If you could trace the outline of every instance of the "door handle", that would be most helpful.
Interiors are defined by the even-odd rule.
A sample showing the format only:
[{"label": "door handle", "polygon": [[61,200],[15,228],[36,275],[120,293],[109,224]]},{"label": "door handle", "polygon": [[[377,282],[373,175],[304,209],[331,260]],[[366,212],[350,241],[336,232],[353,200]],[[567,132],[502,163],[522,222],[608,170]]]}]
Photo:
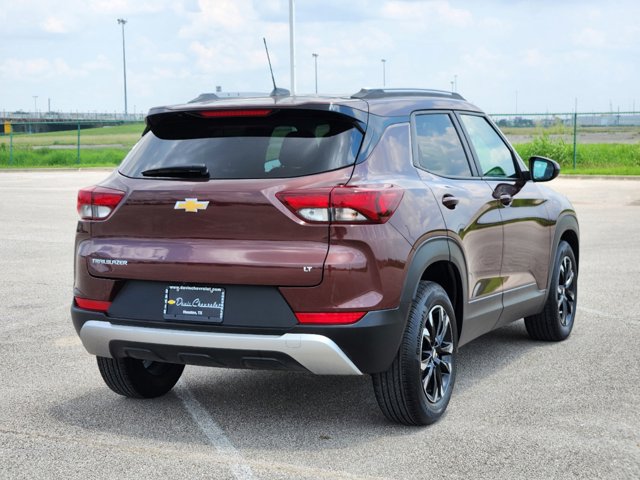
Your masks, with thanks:
[{"label": "door handle", "polygon": [[445,194],[442,198],[442,204],[447,208],[451,210],[452,210],[456,207],[459,202],[458,198],[450,194]]}]

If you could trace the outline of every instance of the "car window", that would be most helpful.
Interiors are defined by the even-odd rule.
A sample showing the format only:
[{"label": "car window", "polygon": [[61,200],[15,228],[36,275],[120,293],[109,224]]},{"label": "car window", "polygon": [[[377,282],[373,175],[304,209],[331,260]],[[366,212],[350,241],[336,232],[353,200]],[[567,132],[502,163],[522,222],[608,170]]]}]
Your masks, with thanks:
[{"label": "car window", "polygon": [[473,115],[466,115],[464,114],[460,116],[476,153],[481,170],[481,175],[489,177],[513,177],[517,176],[513,157],[510,150],[498,134],[484,117]]},{"label": "car window", "polygon": [[443,176],[471,176],[471,170],[461,141],[449,115],[441,112],[441,114],[430,114],[418,115],[415,120],[417,140],[417,157],[419,165],[428,171]]},{"label": "car window", "polygon": [[298,110],[292,111],[282,110],[265,116],[247,117],[224,117],[204,118],[197,114],[167,114],[157,119],[151,118],[151,130],[141,139],[124,160],[119,169],[123,175],[136,178],[145,178],[142,171],[184,165],[205,165],[212,179],[290,178],[330,171],[354,164],[362,141],[362,134],[355,126],[351,119],[335,113]]}]

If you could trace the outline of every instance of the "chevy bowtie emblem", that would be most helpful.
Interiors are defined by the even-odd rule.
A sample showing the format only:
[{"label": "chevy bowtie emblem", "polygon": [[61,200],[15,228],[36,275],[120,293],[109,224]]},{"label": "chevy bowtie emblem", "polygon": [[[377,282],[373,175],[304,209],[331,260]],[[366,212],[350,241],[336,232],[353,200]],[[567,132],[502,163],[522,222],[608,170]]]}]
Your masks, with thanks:
[{"label": "chevy bowtie emblem", "polygon": [[186,211],[184,212],[189,212],[196,213],[200,210],[204,210],[208,207],[209,201],[200,201],[196,198],[187,198],[183,201],[177,201],[175,205],[174,209],[182,209]]}]

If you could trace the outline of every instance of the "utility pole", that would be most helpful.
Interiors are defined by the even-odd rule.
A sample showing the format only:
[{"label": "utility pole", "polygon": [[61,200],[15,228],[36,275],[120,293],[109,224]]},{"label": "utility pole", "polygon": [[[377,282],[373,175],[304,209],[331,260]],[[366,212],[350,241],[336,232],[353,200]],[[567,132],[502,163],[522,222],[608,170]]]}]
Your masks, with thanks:
[{"label": "utility pole", "polygon": [[573,168],[575,171],[577,164],[577,116],[578,100],[576,96],[575,101],[573,120]]},{"label": "utility pole", "polygon": [[386,87],[386,59],[381,59],[383,69],[383,87]]},{"label": "utility pole", "polygon": [[116,20],[122,27],[122,40],[123,62],[124,86],[124,109],[125,117],[128,113],[127,104],[127,91],[126,68],[125,44],[125,34],[124,27],[127,22],[128,21],[124,19],[120,18]]},{"label": "utility pole", "polygon": [[312,53],[313,58],[314,56],[315,74],[315,93],[317,96],[318,92],[318,72],[317,61],[319,54],[316,53]]},{"label": "utility pole", "polygon": [[290,41],[290,64],[291,86],[291,95],[294,96],[296,95],[296,74],[295,51],[295,0],[289,0],[289,19]]},{"label": "utility pole", "polygon": [[36,95],[33,96],[34,102],[34,112],[36,115],[37,117],[37,100],[38,96]]}]

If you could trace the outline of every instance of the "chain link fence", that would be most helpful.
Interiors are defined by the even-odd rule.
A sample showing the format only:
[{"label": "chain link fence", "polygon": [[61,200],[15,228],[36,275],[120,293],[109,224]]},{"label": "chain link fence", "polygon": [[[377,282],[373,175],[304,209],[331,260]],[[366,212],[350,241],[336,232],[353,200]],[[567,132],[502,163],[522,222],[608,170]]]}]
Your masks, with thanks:
[{"label": "chain link fence", "polygon": [[602,165],[608,155],[612,162],[623,163],[631,167],[640,168],[640,112],[574,112],[572,113],[532,113],[510,114],[492,114],[492,118],[515,147],[523,158],[531,154],[546,155],[559,161],[565,168],[569,166],[575,169],[579,166],[589,166]]},{"label": "chain link fence", "polygon": [[[612,173],[640,175],[640,112],[613,112],[575,113],[538,113],[494,114],[490,115],[519,153],[524,160],[533,155],[547,156],[560,162],[564,172],[578,169],[587,173]],[[117,165],[139,138],[144,128],[144,114],[129,115],[88,113],[84,114],[68,114],[48,113],[43,120],[35,114],[15,112],[6,116],[1,120],[0,135],[0,167]]]},{"label": "chain link fence", "polygon": [[129,115],[127,119],[95,118],[77,118],[60,121],[52,121],[32,120],[26,117],[16,118],[4,118],[0,132],[0,167],[11,167],[101,165],[117,165],[140,137],[144,127],[141,116]]}]

